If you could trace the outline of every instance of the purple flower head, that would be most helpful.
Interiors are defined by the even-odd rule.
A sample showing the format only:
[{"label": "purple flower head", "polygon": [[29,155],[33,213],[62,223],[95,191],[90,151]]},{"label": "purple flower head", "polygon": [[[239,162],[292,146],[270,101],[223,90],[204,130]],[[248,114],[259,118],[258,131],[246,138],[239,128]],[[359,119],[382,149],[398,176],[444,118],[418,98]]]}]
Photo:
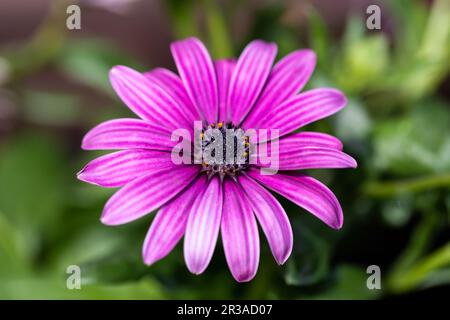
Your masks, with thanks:
[{"label": "purple flower head", "polygon": [[[205,47],[198,39],[190,38],[172,43],[171,49],[179,75],[160,67],[144,74],[123,66],[112,67],[110,78],[113,88],[121,99],[140,119],[118,119],[104,122],[89,131],[83,139],[82,148],[88,150],[121,150],[92,160],[78,175],[79,179],[99,186],[120,188],[106,203],[101,219],[104,224],[113,225],[128,223],[152,212],[157,211],[144,242],[143,251],[144,262],[150,265],[166,256],[184,236],[184,256],[187,267],[194,274],[201,274],[210,262],[220,233],[227,262],[233,276],[239,282],[249,281],[256,275],[259,261],[260,242],[257,224],[261,226],[277,263],[282,264],[287,260],[292,250],[293,241],[292,228],[284,209],[268,189],[278,193],[311,213],[334,229],[342,228],[343,221],[342,209],[334,194],[324,185],[315,179],[297,172],[302,169],[325,168],[356,168],[356,161],[342,151],[342,143],[336,138],[327,134],[295,130],[333,114],[345,106],[346,98],[339,90],[322,88],[299,93],[313,72],[316,60],[315,54],[307,49],[294,51],[283,58],[273,66],[277,51],[276,44],[256,40],[247,45],[237,61],[233,59],[213,61]],[[203,153],[220,140],[223,147],[213,149],[214,160],[177,163],[173,162],[174,149],[180,142],[173,138],[173,132],[184,129],[191,138],[186,140],[191,147],[198,141],[199,150]],[[260,161],[261,149],[275,155],[277,174],[266,174],[267,162]],[[256,129],[256,137],[245,135],[230,137],[225,132]],[[261,129],[276,130],[279,134],[279,139],[259,134]],[[230,155],[232,160],[239,158],[235,147],[242,144],[241,162],[226,161],[225,154]],[[192,159],[190,153],[183,149],[182,155]],[[196,121],[200,121],[200,131],[194,129]]]}]

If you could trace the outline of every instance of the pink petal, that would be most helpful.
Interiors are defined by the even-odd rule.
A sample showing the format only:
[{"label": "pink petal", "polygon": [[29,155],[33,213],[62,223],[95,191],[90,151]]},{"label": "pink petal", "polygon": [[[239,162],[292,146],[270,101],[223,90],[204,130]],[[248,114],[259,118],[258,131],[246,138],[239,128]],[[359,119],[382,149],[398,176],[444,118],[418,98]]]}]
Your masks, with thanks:
[{"label": "pink petal", "polygon": [[78,179],[93,184],[105,187],[120,187],[133,180],[138,177],[146,175],[153,172],[175,166],[171,159],[171,153],[163,151],[159,151],[139,149],[130,149],[107,154],[96,159],[87,164],[77,175]]},{"label": "pink petal", "polygon": [[[296,133],[281,137],[281,138],[278,142],[278,149],[281,153],[286,152],[291,152],[310,147],[327,148],[335,149],[341,151],[343,150],[343,145],[341,141],[333,136],[327,134],[316,132],[310,132],[305,131]],[[249,156],[258,161],[259,154],[264,150],[268,156],[271,155],[272,144],[270,141],[268,142],[259,143],[258,146],[257,153],[253,153]]]},{"label": "pink petal", "polygon": [[256,274],[259,262],[259,254],[260,254],[258,230],[256,220],[251,208],[243,192],[236,183],[230,179],[224,180],[224,201],[221,225],[222,240],[227,263],[234,278],[239,282],[243,282],[250,281]]},{"label": "pink petal", "polygon": [[112,150],[138,148],[171,151],[177,142],[170,141],[170,133],[159,128],[142,120],[136,119],[116,119],[101,123],[88,132],[83,139],[82,144],[82,148],[86,150]]},{"label": "pink petal", "polygon": [[248,171],[249,176],[298,205],[311,213],[328,225],[335,229],[341,229],[343,222],[343,215],[341,207],[334,194],[323,184],[311,177],[303,175],[289,175],[285,174],[267,175],[261,175],[259,170],[254,169]]},{"label": "pink petal", "polygon": [[189,123],[193,124],[194,121],[202,119],[193,105],[186,91],[180,78],[176,74],[171,71],[167,69],[161,68],[157,68],[143,74],[145,77],[152,82],[156,83],[158,85],[174,99],[182,108],[183,114],[186,118]]},{"label": "pink petal", "polygon": [[[356,168],[358,163],[350,156],[341,151],[335,149],[319,147],[305,147],[299,149],[293,150],[280,148],[278,156],[279,157],[278,161],[273,161],[278,163],[278,170],[301,170],[305,169],[334,168]],[[263,167],[272,166],[273,168],[273,164],[264,164]]]},{"label": "pink petal", "polygon": [[303,131],[298,133],[282,137],[279,141],[279,150],[295,150],[300,149],[306,147],[320,147],[336,149],[342,151],[343,145],[341,141],[335,137],[324,133]]},{"label": "pink petal", "polygon": [[168,94],[159,86],[151,82],[140,73],[130,68],[123,66],[114,66],[110,72],[110,81],[115,91],[126,105],[141,118],[168,130],[172,131],[181,127],[186,127],[192,123],[187,123],[186,119],[183,115],[182,107]]},{"label": "pink petal", "polygon": [[284,102],[272,109],[260,123],[259,128],[272,129],[280,129],[280,136],[287,134],[297,129],[313,122],[329,116],[339,111],[346,105],[347,101],[345,97],[340,91],[333,89],[314,89],[300,94]]},{"label": "pink petal", "polygon": [[163,258],[174,248],[185,232],[189,211],[193,202],[197,196],[206,186],[206,175],[200,175],[196,181],[191,185],[187,187],[185,191],[163,206],[161,208],[156,215],[147,234],[143,248],[143,259],[146,264],[150,265]]},{"label": "pink petal", "polygon": [[233,59],[224,59],[215,61],[215,68],[217,76],[218,87],[219,101],[219,116],[218,118],[219,122],[228,122],[227,115],[227,101],[230,82],[232,74],[236,64],[236,61]]},{"label": "pink petal", "polygon": [[222,213],[222,208],[223,194],[220,179],[216,176],[211,179],[207,187],[197,197],[193,204],[189,215],[185,234],[184,245],[184,255],[186,264],[191,273],[198,274],[202,273],[208,265],[212,257],[215,248],[219,230]]},{"label": "pink petal", "polygon": [[293,232],[288,217],[283,208],[273,195],[252,179],[242,174],[238,179],[247,196],[247,200],[251,205],[256,216],[266,236],[273,255],[279,265],[283,264],[287,260],[291,253],[293,245]]},{"label": "pink petal", "polygon": [[299,170],[303,169],[334,168],[357,168],[357,163],[353,158],[345,153],[335,149],[321,148],[311,148],[306,148],[291,152],[284,152],[280,154],[280,163],[279,170]]},{"label": "pink petal", "polygon": [[248,44],[241,54],[232,75],[231,80],[228,99],[229,113],[228,117],[235,125],[239,125],[244,118],[253,106],[260,94],[265,84],[268,77],[277,52],[277,46],[272,43],[267,43],[260,40],[255,40]]},{"label": "pink petal", "polygon": [[149,213],[163,205],[169,201],[187,186],[194,178],[198,172],[197,166],[193,166],[179,165],[176,169],[170,168],[158,171],[136,179],[126,185],[112,196],[105,205],[101,219],[102,223],[109,225],[115,225],[124,224],[137,219]]},{"label": "pink petal", "polygon": [[195,38],[190,38],[183,40],[174,42],[171,46],[171,50],[181,78],[187,92],[198,112],[209,123],[216,123],[218,115],[218,97],[216,76],[212,60],[207,50],[201,42]]},{"label": "pink petal", "polygon": [[258,128],[259,122],[273,108],[300,91],[305,85],[309,79],[315,67],[316,61],[316,57],[313,51],[308,49],[304,49],[295,51],[287,55],[276,64],[270,74],[266,85],[258,101],[247,117],[244,121],[242,126],[245,128]]}]

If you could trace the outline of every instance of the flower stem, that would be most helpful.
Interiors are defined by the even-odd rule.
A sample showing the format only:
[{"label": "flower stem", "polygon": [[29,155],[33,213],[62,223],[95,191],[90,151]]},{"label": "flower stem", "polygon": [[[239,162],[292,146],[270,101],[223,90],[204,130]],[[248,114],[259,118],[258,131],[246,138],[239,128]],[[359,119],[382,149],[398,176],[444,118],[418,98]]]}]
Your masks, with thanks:
[{"label": "flower stem", "polygon": [[431,189],[437,188],[446,187],[450,186],[450,173],[442,174],[404,180],[383,182],[379,181],[375,182],[371,182],[364,187],[365,194],[377,198],[382,198],[391,197],[399,194],[406,193],[415,193],[420,192]]}]

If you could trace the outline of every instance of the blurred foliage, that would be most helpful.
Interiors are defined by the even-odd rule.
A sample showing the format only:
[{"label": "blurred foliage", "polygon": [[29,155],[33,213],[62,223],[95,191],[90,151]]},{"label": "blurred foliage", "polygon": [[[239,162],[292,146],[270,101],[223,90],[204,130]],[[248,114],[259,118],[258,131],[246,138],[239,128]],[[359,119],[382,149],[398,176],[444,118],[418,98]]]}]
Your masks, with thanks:
[{"label": "blurred foliage", "polygon": [[[435,0],[431,6],[422,1],[399,0],[386,3],[382,13],[391,19],[392,30],[366,31],[364,12],[350,15],[341,23],[343,32],[339,37],[318,9],[309,4],[304,6],[305,23],[299,27],[284,16],[297,8],[273,2],[253,8],[250,3],[234,1],[188,1],[172,0],[167,3],[167,17],[175,37],[197,36],[204,40],[215,58],[237,56],[247,40],[259,37],[279,44],[279,56],[301,47],[312,47],[318,55],[317,68],[308,87],[330,86],[342,89],[350,99],[347,108],[335,116],[312,125],[308,129],[332,133],[344,141],[346,151],[358,159],[358,170],[325,170],[310,172],[331,187],[341,201],[345,215],[344,228],[338,232],[329,229],[299,208],[280,198],[293,224],[295,241],[294,252],[284,267],[276,266],[263,236],[259,271],[255,279],[248,284],[237,284],[228,272],[222,249],[218,246],[211,265],[201,277],[191,275],[185,267],[180,246],[164,260],[148,268],[141,261],[141,247],[151,216],[128,225],[112,228],[102,226],[99,221],[102,206],[113,191],[83,184],[75,179],[75,173],[87,162],[101,153],[83,152],[78,148],[83,133],[98,121],[129,114],[115,96],[108,81],[108,69],[119,63],[145,71],[146,65],[109,40],[92,34],[79,38],[70,37],[60,27],[64,17],[55,8],[30,41],[0,48],[1,63],[0,83],[15,103],[14,129],[0,138],[0,298],[120,299],[209,298],[237,298],[368,299],[413,295],[439,294],[440,290],[448,290],[450,283],[450,99],[448,93],[450,62],[450,3],[445,0]],[[59,74],[70,85],[49,90],[30,85],[29,81],[49,69]],[[233,35],[232,21],[233,13],[253,9],[246,33],[237,37]],[[366,267],[372,264],[380,265],[382,272],[382,290],[368,291]],[[82,273],[82,290],[68,290],[66,268],[70,265],[80,265]],[[86,97],[93,94],[102,98],[92,101]],[[328,10],[333,11],[337,3],[330,1]],[[80,93],[73,86],[81,86],[84,91]]]},{"label": "blurred foliage", "polygon": [[126,65],[138,69],[142,69],[141,65],[122,54],[118,53],[116,48],[111,44],[106,41],[99,39],[89,39],[87,40],[78,40],[72,41],[65,46],[61,53],[58,62],[61,69],[66,75],[86,85],[110,95],[115,95],[108,80],[108,74],[111,66],[118,65]]}]

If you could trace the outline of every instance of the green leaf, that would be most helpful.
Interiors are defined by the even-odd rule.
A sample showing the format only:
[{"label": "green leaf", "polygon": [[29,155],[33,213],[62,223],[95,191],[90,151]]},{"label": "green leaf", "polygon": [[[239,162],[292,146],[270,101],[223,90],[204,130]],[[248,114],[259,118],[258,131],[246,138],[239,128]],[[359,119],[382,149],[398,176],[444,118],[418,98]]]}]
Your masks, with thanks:
[{"label": "green leaf", "polygon": [[355,36],[349,36],[350,40],[345,43],[344,51],[342,60],[336,60],[335,77],[340,87],[351,92],[358,92],[363,89],[370,88],[375,85],[385,77],[385,72],[389,62],[388,43],[384,35],[380,34],[359,38]]},{"label": "green leaf", "polygon": [[70,265],[80,265],[87,264],[105,257],[112,255],[117,255],[120,248],[129,238],[124,234],[118,233],[118,231],[98,224],[86,225],[91,221],[87,221],[81,226],[80,230],[74,230],[74,233],[66,234],[64,239],[59,243],[54,245],[54,247],[49,258],[53,269],[58,270],[65,270]]},{"label": "green leaf", "polygon": [[265,40],[266,41],[273,41],[277,43],[278,49],[278,56],[281,57],[295,50],[298,50],[300,46],[298,39],[298,33],[283,23],[283,15],[285,11],[285,8],[279,4],[271,7],[265,7],[260,9],[255,17],[255,20],[252,29],[251,35],[247,35],[247,41],[250,41],[256,38]]},{"label": "green leaf", "polygon": [[0,286],[0,298],[5,299],[86,299],[97,299],[101,300],[116,299],[122,300],[143,299],[164,299],[165,295],[159,283],[153,279],[148,277],[136,282],[128,282],[119,284],[95,285],[82,285],[80,289],[75,289],[71,290],[66,287],[66,278],[42,277],[36,277],[34,278],[8,279],[2,282],[2,286]]},{"label": "green leaf", "polygon": [[102,259],[97,258],[81,265],[82,274],[84,274],[83,283],[88,284],[97,284],[118,283],[128,281],[137,280],[141,278],[149,272],[149,267],[143,263],[141,255],[137,255],[133,253],[127,252],[123,250],[117,250],[114,254]]},{"label": "green leaf", "polygon": [[308,298],[317,299],[337,299],[335,300],[346,299],[358,300],[365,299],[375,299],[381,294],[380,290],[371,290],[367,288],[367,283],[368,275],[362,268],[350,265],[341,265],[337,270],[335,276],[334,283],[327,289],[322,290],[322,292],[316,295],[308,296]]},{"label": "green leaf", "polygon": [[28,271],[31,263],[31,254],[24,234],[8,221],[8,219],[0,211],[0,281],[13,275],[17,275],[26,274]]},{"label": "green leaf", "polygon": [[345,141],[360,140],[365,140],[372,129],[372,123],[371,119],[363,105],[359,101],[355,99],[349,99],[348,105],[336,115],[336,135],[341,139]]},{"label": "green leaf", "polygon": [[431,284],[438,285],[446,284],[450,282],[450,278],[442,277],[443,275],[447,276],[449,275],[448,271],[450,267],[450,243],[448,243],[420,260],[411,267],[409,269],[394,273],[389,279],[389,286],[392,291],[398,293],[408,291],[426,286],[430,286]]},{"label": "green leaf", "polygon": [[374,139],[374,154],[373,161],[376,169],[390,172],[400,175],[450,172],[449,142],[447,138],[450,134],[450,115],[447,111],[445,106],[439,103],[432,101],[427,101],[417,106],[410,114],[401,118],[384,120],[375,126]]},{"label": "green leaf", "polygon": [[303,286],[307,286],[315,284],[321,281],[328,275],[330,258],[330,248],[327,242],[318,235],[307,228],[303,228],[300,234],[300,238],[294,246],[296,249],[288,261],[285,276],[285,280],[288,285]]},{"label": "green leaf", "polygon": [[196,23],[195,22],[195,8],[194,1],[190,0],[169,0],[168,3],[168,7],[176,38],[180,39],[193,36],[199,37],[201,36]]},{"label": "green leaf", "polygon": [[395,54],[396,62],[401,66],[407,66],[412,64],[414,57],[410,52],[417,52],[419,47],[426,24],[428,15],[426,4],[422,1],[412,0],[399,0],[390,2],[390,6],[395,17],[398,22],[396,26],[396,31],[399,35],[396,39]]},{"label": "green leaf", "polygon": [[412,213],[412,200],[410,196],[399,196],[392,200],[388,201],[383,204],[382,210],[382,214],[385,221],[390,225],[395,227],[399,227],[403,226],[408,222],[411,217]]},{"label": "green leaf", "polygon": [[394,83],[399,83],[403,91],[409,94],[411,98],[419,98],[434,90],[439,82],[443,80],[450,69],[450,3],[446,0],[436,0],[433,5],[426,25],[425,30],[422,34],[421,44],[414,53],[412,62],[402,70],[399,78],[393,78]]},{"label": "green leaf", "polygon": [[331,45],[327,28],[326,23],[317,11],[318,10],[312,9],[309,15],[309,42],[312,48],[317,55],[319,63],[320,69],[327,69],[323,67],[329,63],[329,58],[328,60]]},{"label": "green leaf", "polygon": [[223,14],[216,1],[207,0],[202,2],[204,5],[208,27],[208,37],[209,49],[214,59],[226,58],[230,58],[233,54],[232,43],[230,38],[228,29]]},{"label": "green leaf", "polygon": [[411,238],[408,244],[404,250],[399,256],[395,264],[391,270],[391,277],[394,278],[404,273],[404,271],[410,268],[413,264],[419,260],[429,247],[434,237],[434,233],[439,222],[435,214],[431,213],[432,214],[424,214],[421,223],[418,224],[411,236]]},{"label": "green leaf", "polygon": [[76,124],[79,119],[80,113],[80,106],[81,104],[77,96],[60,93],[56,93],[37,91],[24,91],[24,117],[31,122],[46,125],[66,126]]},{"label": "green leaf", "polygon": [[41,134],[34,132],[29,132],[20,135],[15,139],[2,146],[2,156],[0,160],[0,209],[11,222],[25,230],[42,231],[49,231],[57,227],[56,223],[63,210],[65,197],[67,190],[66,177],[73,173],[66,173],[64,165],[65,161],[58,141],[48,135]]},{"label": "green leaf", "polygon": [[433,175],[407,179],[390,181],[371,181],[364,186],[364,190],[367,195],[378,198],[398,196],[402,195],[403,196],[408,194],[429,191],[432,189],[441,188],[450,186],[450,174],[436,174],[438,175]]},{"label": "green leaf", "polygon": [[109,70],[115,65],[125,65],[142,70],[142,67],[125,54],[121,53],[119,49],[107,41],[95,39],[88,40],[80,40],[72,41],[66,47],[58,62],[59,67],[68,76],[84,84],[101,91],[106,94],[115,96],[108,79]]}]

